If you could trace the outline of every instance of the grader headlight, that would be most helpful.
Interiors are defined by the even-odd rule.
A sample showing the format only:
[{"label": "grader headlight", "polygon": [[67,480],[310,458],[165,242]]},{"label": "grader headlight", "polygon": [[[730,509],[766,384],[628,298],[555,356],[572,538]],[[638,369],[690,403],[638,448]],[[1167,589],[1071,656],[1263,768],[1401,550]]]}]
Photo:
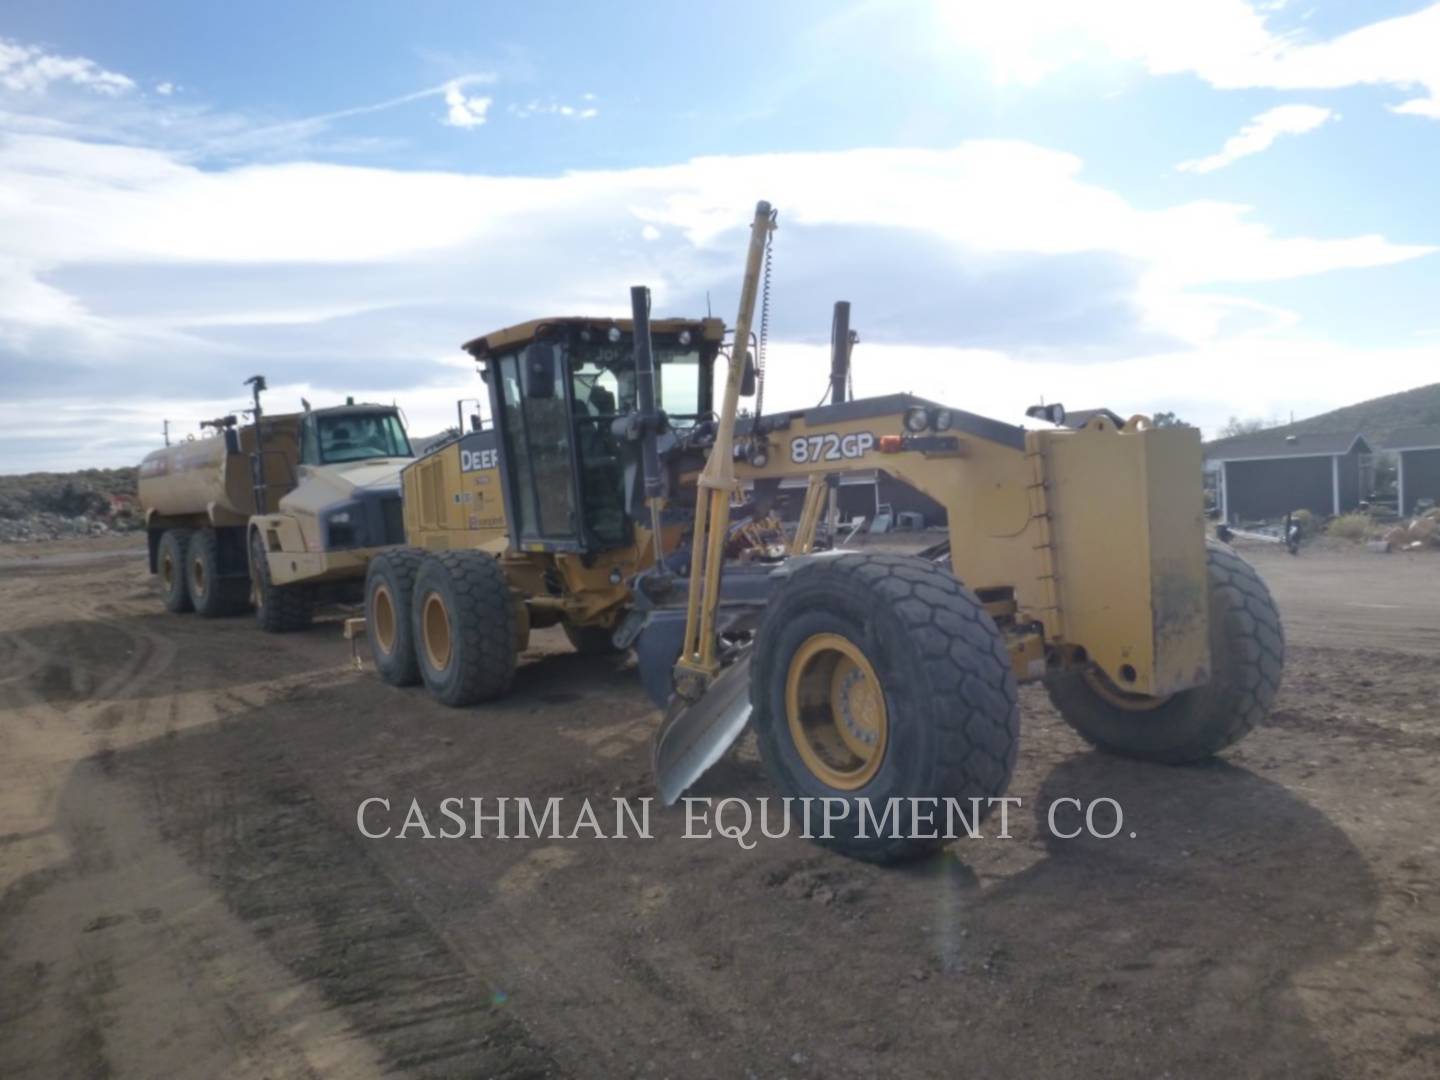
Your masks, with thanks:
[{"label": "grader headlight", "polygon": [[904,425],[907,431],[917,434],[923,432],[928,428],[930,421],[928,410],[923,407],[912,407],[906,411],[904,418]]}]

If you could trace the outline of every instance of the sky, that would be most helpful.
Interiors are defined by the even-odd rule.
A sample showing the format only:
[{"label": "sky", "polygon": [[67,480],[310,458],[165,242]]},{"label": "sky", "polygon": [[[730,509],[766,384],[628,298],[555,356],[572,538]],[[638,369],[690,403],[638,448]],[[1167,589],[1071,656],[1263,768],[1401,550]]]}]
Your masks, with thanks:
[{"label": "sky", "polygon": [[264,373],[272,411],[355,398],[399,403],[416,434],[438,432],[482,386],[460,343],[528,318],[573,314],[626,315],[630,285],[649,284],[658,315],[734,317],[748,224],[758,198],[777,206],[766,410],[812,406],[824,394],[832,302],[851,301],[857,395],[905,391],[1010,421],[1039,400],[1129,414],[1171,411],[1212,435],[1231,417],[1289,420],[1440,379],[1435,176],[1440,175],[1440,4],[1395,0],[920,0],[704,4],[160,2],[156,0],[8,0],[0,11],[0,472],[128,465],[159,445],[164,420],[180,438],[245,403],[244,379]]}]

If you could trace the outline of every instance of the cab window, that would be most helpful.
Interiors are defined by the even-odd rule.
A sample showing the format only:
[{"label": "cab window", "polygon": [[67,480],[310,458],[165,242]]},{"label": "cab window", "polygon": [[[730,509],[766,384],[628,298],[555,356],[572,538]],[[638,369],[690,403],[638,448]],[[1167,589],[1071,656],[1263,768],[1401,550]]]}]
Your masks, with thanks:
[{"label": "cab window", "polygon": [[686,420],[699,417],[702,413],[700,357],[698,351],[667,350],[659,349],[656,358],[657,395],[660,407],[672,418]]},{"label": "cab window", "polygon": [[318,428],[319,458],[322,463],[329,464],[386,457],[409,457],[413,455],[397,414],[387,413],[348,413],[314,418]]}]

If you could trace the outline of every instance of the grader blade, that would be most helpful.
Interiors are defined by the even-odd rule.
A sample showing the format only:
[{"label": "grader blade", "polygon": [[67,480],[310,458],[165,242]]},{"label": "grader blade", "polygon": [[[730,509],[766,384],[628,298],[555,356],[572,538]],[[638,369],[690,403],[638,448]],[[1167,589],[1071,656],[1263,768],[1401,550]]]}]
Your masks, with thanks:
[{"label": "grader blade", "polygon": [[654,774],[663,804],[669,806],[719,760],[744,730],[751,713],[749,690],[750,656],[748,652],[717,676],[700,699],[692,703],[676,697],[654,739],[652,753]]}]

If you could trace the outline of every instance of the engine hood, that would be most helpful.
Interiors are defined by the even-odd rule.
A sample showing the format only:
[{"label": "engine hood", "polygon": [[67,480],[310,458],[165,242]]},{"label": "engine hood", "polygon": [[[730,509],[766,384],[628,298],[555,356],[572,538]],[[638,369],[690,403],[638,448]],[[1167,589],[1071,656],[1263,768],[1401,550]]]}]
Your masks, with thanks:
[{"label": "engine hood", "polygon": [[398,489],[400,485],[400,470],[414,459],[408,458],[382,458],[310,468],[309,477],[301,482],[306,485],[310,483],[325,484],[338,494],[362,490],[375,490],[388,487]]},{"label": "engine hood", "polygon": [[281,499],[279,508],[283,511],[314,514],[324,507],[353,500],[365,493],[393,492],[398,495],[400,490],[400,470],[414,459],[407,458],[381,458],[325,466],[305,468],[300,477],[300,485]]}]

